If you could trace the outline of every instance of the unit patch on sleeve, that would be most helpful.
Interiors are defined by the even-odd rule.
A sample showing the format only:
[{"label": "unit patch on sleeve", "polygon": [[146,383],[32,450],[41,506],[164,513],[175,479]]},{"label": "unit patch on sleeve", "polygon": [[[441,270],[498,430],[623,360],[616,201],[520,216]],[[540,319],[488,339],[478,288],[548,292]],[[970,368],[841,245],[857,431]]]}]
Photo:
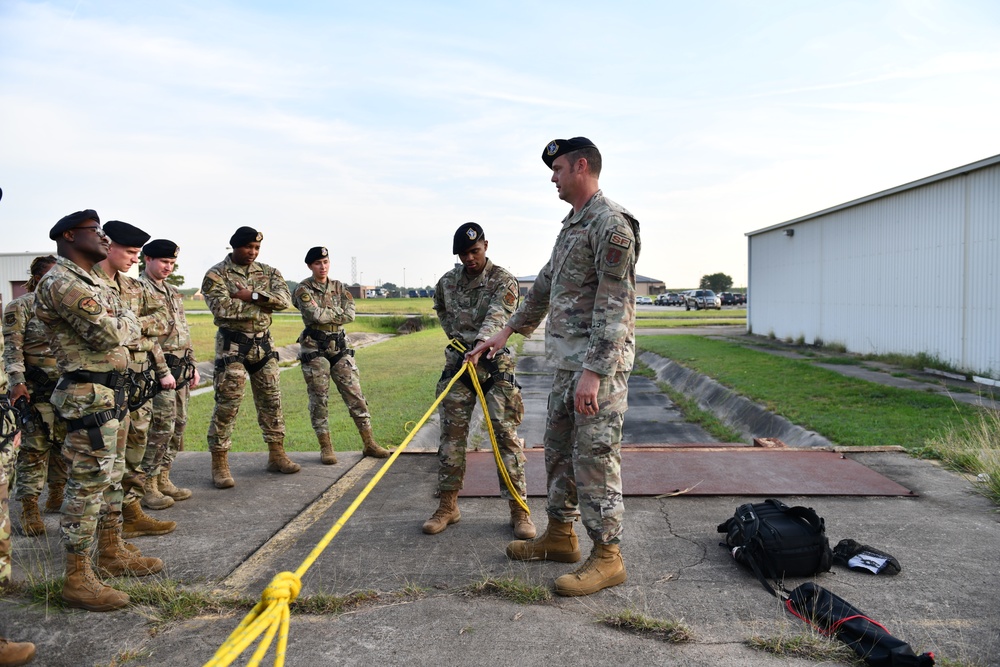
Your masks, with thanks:
[{"label": "unit patch on sleeve", "polygon": [[308,291],[303,291],[303,292],[300,297],[300,300],[305,303],[312,301],[312,297]]},{"label": "unit patch on sleeve", "polygon": [[627,249],[631,246],[631,239],[617,232],[612,232],[609,241],[611,244]]},{"label": "unit patch on sleeve", "polygon": [[92,297],[88,296],[80,299],[76,305],[77,309],[83,312],[93,316],[99,315],[103,309],[101,305]]},{"label": "unit patch on sleeve", "polygon": [[517,296],[512,289],[508,289],[504,295],[504,303],[508,306],[514,306],[517,300]]},{"label": "unit patch on sleeve", "polygon": [[621,250],[617,248],[610,248],[605,256],[605,266],[612,267],[619,265],[622,259],[623,254]]},{"label": "unit patch on sleeve", "polygon": [[17,320],[15,312],[7,312],[4,318],[4,324],[7,326],[12,326],[16,325]]}]

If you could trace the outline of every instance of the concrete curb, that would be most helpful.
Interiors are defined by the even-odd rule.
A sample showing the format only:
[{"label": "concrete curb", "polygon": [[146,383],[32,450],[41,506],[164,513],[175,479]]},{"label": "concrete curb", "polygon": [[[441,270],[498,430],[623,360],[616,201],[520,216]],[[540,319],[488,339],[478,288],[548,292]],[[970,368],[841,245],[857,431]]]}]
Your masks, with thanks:
[{"label": "concrete curb", "polygon": [[697,401],[700,408],[711,412],[728,425],[739,430],[749,440],[756,437],[766,437],[777,438],[789,445],[800,447],[834,447],[835,443],[816,433],[805,429],[770,411],[765,407],[755,403],[708,377],[686,368],[675,362],[651,352],[642,352],[639,357],[642,362],[655,371],[657,380],[669,384],[672,388]]}]

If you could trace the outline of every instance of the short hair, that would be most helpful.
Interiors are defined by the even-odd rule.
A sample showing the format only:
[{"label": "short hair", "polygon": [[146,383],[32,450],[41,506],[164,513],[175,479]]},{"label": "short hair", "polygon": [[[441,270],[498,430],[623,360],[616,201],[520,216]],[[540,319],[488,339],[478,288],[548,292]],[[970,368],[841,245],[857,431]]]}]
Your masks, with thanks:
[{"label": "short hair", "polygon": [[569,162],[571,170],[578,159],[583,158],[587,160],[590,173],[595,177],[599,177],[602,166],[602,160],[601,155],[596,146],[587,146],[566,154],[567,159]]}]

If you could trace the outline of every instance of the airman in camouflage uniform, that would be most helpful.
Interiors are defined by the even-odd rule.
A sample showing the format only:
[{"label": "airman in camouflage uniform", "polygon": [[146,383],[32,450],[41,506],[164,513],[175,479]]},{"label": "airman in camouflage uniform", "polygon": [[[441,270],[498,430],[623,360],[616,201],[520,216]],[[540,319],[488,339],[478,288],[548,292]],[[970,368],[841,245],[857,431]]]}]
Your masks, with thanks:
[{"label": "airman in camouflage uniform", "polygon": [[[2,363],[0,366],[0,591],[12,581],[11,554],[11,524],[9,514],[9,480],[20,443],[20,436],[18,419],[10,400],[8,378]],[[31,661],[35,654],[35,646],[29,642],[11,642],[0,635],[0,665],[23,665]],[[5,350],[3,334],[0,334],[0,356],[4,356]]]},{"label": "airman in camouflage uniform", "polygon": [[287,309],[292,301],[287,284],[278,270],[256,261],[263,234],[246,226],[239,228],[230,239],[232,253],[208,271],[203,281],[202,292],[218,327],[215,349],[216,360],[214,377],[215,403],[207,438],[212,457],[213,484],[218,488],[229,488],[235,485],[228,465],[227,454],[231,447],[231,436],[243,395],[246,377],[249,373],[258,422],[269,451],[268,472],[297,473],[301,467],[286,456],[284,449],[285,428],[280,399],[279,369],[269,329],[272,311]]},{"label": "airman in camouflage uniform", "polygon": [[104,281],[90,271],[107,255],[109,244],[101,228],[97,213],[90,209],[65,216],[50,230],[50,238],[57,242],[59,259],[36,287],[36,315],[51,331],[50,343],[55,354],[61,376],[50,401],[67,423],[67,434],[62,453],[69,463],[69,474],[61,520],[62,539],[67,551],[66,576],[62,596],[67,605],[95,611],[107,611],[127,605],[129,597],[97,580],[92,570],[89,553],[97,531],[99,569],[108,576],[152,574],[163,569],[160,559],[144,557],[121,540],[122,478],[124,472],[129,390],[128,366],[132,359],[126,346],[141,338],[141,327],[135,315],[123,307]]},{"label": "airman in camouflage uniform", "polygon": [[152,415],[151,394],[163,389],[173,389],[175,384],[156,337],[168,329],[167,313],[140,281],[123,273],[137,263],[141,247],[151,236],[129,223],[109,220],[103,228],[111,242],[107,258],[96,265],[93,272],[106,281],[113,298],[119,299],[124,307],[137,316],[142,332],[142,337],[126,345],[131,357],[129,368],[133,384],[129,402],[130,414],[125,453],[126,467],[122,482],[125,495],[123,502],[123,537],[166,535],[176,529],[176,522],[154,519],[143,512],[141,504],[153,509],[162,509],[173,504],[173,500],[155,492],[149,473],[143,466],[148,434]]},{"label": "airman in camouflage uniform", "polygon": [[300,310],[305,328],[298,340],[301,346],[300,361],[308,392],[311,421],[321,447],[321,462],[329,465],[337,462],[330,437],[328,417],[328,396],[331,379],[336,386],[362,438],[364,455],[386,459],[391,453],[377,444],[373,438],[369,408],[361,388],[359,371],[354,359],[354,350],[349,347],[342,326],[355,320],[355,304],[352,296],[339,281],[328,279],[330,261],[326,247],[313,247],[307,253],[304,260],[312,272],[311,276],[300,282],[292,298],[293,304]]},{"label": "airman in camouflage uniform", "polygon": [[[435,287],[434,306],[443,330],[450,339],[459,341],[467,349],[472,349],[476,343],[489,338],[501,330],[517,304],[518,286],[516,277],[487,258],[488,242],[481,227],[475,223],[466,223],[455,232],[452,252],[460,257],[461,264],[444,275]],[[438,454],[440,465],[438,477],[440,506],[422,528],[425,533],[434,534],[441,532],[461,518],[456,501],[464,480],[467,442],[471,416],[478,400],[470,379],[464,375],[441,402],[439,410],[441,431]],[[523,419],[523,401],[514,377],[514,364],[505,348],[492,360],[484,360],[477,370],[502,459],[514,487],[522,500],[527,500],[523,446],[516,428]],[[535,529],[528,514],[513,497],[498,470],[501,497],[508,499],[515,536],[521,538],[534,537]],[[436,391],[440,394],[464,362],[463,354],[450,346],[445,350],[446,364]]]},{"label": "airman in camouflage uniform", "polygon": [[549,526],[538,539],[511,542],[506,551],[510,558],[522,560],[545,559],[573,563],[581,557],[572,523],[579,515],[594,544],[591,555],[581,568],[556,580],[555,591],[562,595],[585,595],[625,581],[626,572],[619,548],[624,510],[621,480],[621,444],[624,413],[627,409],[627,383],[634,361],[635,290],[635,265],[640,245],[638,221],[625,209],[605,197],[597,185],[602,163],[599,151],[587,138],[551,141],[541,158],[549,166],[560,197],[574,208],[564,219],[548,263],[541,270],[523,304],[500,333],[476,348],[469,356],[476,359],[483,351],[501,348],[511,333],[531,334],[548,312],[546,352],[556,369],[549,400],[545,441]]},{"label": "airman in camouflage uniform", "polygon": [[178,452],[183,450],[183,437],[186,426],[190,390],[200,382],[200,376],[196,367],[190,332],[183,306],[183,298],[180,292],[166,280],[173,271],[180,248],[170,240],[158,239],[146,244],[143,248],[146,268],[140,278],[152,298],[159,303],[168,315],[168,330],[157,339],[176,383],[175,389],[159,391],[152,399],[152,415],[143,467],[149,474],[153,490],[176,501],[191,498],[192,492],[188,489],[175,486],[168,475]]},{"label": "airman in camouflage uniform", "polygon": [[4,352],[4,361],[11,383],[11,399],[16,405],[23,397],[28,403],[30,421],[23,429],[21,447],[18,454],[15,497],[22,504],[21,525],[24,535],[44,535],[46,530],[39,511],[38,500],[48,478],[49,491],[45,512],[60,512],[66,478],[66,463],[61,454],[61,444],[65,436],[65,424],[48,401],[59,377],[54,354],[49,345],[47,328],[35,317],[35,296],[33,290],[38,281],[57,260],[52,255],[35,258],[31,264],[31,276],[25,285],[27,293],[11,301],[4,310],[4,336],[7,342]]}]

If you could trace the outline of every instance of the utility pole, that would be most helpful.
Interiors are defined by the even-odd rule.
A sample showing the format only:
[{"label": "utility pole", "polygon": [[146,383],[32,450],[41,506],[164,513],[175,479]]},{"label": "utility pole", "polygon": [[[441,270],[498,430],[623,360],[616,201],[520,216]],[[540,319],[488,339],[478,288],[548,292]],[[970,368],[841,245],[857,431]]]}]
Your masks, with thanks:
[{"label": "utility pole", "polygon": [[357,276],[357,258],[352,256],[351,261],[351,278],[352,284],[358,283]]}]

